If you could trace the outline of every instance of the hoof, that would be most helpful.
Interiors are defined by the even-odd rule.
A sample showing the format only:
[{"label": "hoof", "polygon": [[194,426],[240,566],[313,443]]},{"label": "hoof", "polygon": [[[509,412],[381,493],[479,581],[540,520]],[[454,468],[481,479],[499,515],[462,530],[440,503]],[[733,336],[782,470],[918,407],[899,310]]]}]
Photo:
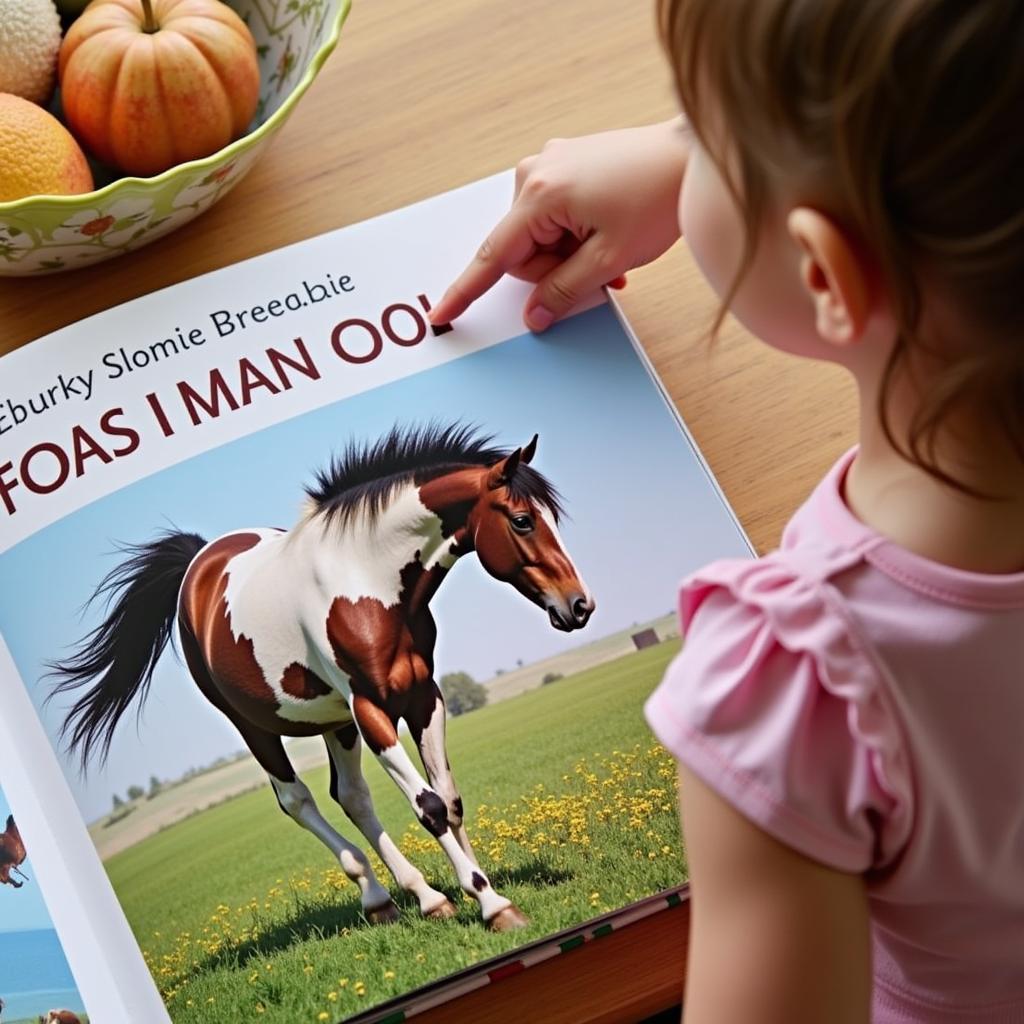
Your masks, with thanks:
[{"label": "hoof", "polygon": [[513,904],[493,916],[487,923],[490,930],[497,932],[511,931],[526,927],[530,922],[526,915]]},{"label": "hoof", "polygon": [[456,908],[451,901],[446,899],[444,902],[431,910],[424,913],[424,918],[434,920],[444,920],[454,918],[457,913]]},{"label": "hoof", "polygon": [[372,924],[389,924],[397,922],[400,917],[400,913],[393,901],[388,900],[388,902],[376,908],[370,909],[365,911],[365,917]]}]

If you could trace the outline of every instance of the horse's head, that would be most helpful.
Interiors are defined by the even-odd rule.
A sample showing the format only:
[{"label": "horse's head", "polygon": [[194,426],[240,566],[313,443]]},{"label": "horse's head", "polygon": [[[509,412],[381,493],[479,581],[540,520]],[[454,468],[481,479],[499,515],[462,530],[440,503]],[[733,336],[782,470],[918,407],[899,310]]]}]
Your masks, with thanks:
[{"label": "horse's head", "polygon": [[536,452],[536,434],[527,446],[516,450],[484,472],[478,498],[467,519],[467,526],[480,562],[493,577],[511,584],[523,595],[546,611],[553,627],[568,632],[585,627],[595,607],[595,602],[564,548],[557,527],[557,500],[551,506],[541,496],[552,492],[542,477],[528,466]]}]

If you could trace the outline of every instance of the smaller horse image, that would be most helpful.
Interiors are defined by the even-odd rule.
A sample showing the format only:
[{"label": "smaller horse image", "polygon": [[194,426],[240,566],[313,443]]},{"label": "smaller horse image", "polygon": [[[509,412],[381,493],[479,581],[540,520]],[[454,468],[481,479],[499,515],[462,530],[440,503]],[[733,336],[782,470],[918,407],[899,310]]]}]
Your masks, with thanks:
[{"label": "smaller horse image", "polygon": [[[133,702],[144,703],[158,659],[176,627],[189,674],[203,695],[232,722],[269,778],[281,809],[327,846],[359,890],[363,914],[372,923],[396,921],[400,913],[362,850],[345,839],[322,815],[306,785],[297,777],[283,745],[282,737],[323,735],[329,757],[331,794],[426,918],[451,918],[456,909],[400,851],[378,820],[361,767],[362,746],[367,746],[447,856],[463,891],[477,901],[482,918],[494,931],[523,927],[528,921],[520,909],[495,891],[470,845],[461,795],[446,754],[444,695],[435,680],[434,651],[438,629],[429,604],[457,561],[474,552],[485,571],[543,610],[551,627],[567,633],[585,627],[596,605],[559,538],[562,501],[552,484],[531,466],[538,438],[515,450],[502,449],[470,427],[433,425],[404,431],[396,427],[373,444],[351,445],[308,486],[306,512],[291,530],[258,527],[233,531],[209,543],[196,534],[172,531],[149,543],[125,547],[127,558],[102,580],[95,595],[106,599],[109,613],[67,659],[51,666],[59,680],[52,694],[82,690],[64,721],[64,738],[85,767],[94,753],[106,757],[118,722]],[[406,723],[427,777],[422,776],[399,739],[399,722]],[[481,629],[484,613],[461,627]]]},{"label": "smaller horse image", "polygon": [[0,834],[0,884],[8,884],[15,888],[21,888],[24,883],[17,880],[11,876],[15,873],[25,881],[29,881],[28,877],[21,871],[20,865],[26,860],[27,852],[19,831],[12,816],[8,816],[5,831]]}]

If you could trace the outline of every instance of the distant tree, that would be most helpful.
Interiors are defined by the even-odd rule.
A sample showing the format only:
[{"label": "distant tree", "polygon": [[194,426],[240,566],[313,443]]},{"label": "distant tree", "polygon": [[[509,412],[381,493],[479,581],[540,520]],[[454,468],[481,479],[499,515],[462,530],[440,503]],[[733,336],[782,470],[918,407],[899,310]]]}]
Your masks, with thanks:
[{"label": "distant tree", "polygon": [[505,673],[504,669],[499,667],[495,671],[495,675],[497,676],[501,676]]},{"label": "distant tree", "polygon": [[474,680],[467,672],[454,672],[442,676],[440,684],[449,713],[454,717],[468,712],[485,705],[488,699],[488,693],[485,687]]},{"label": "distant tree", "polygon": [[113,796],[113,810],[116,811],[124,806],[124,802],[122,798],[116,793]]},{"label": "distant tree", "polygon": [[128,800],[138,800],[145,796],[145,790],[140,785],[131,785],[127,791]]},{"label": "distant tree", "polygon": [[158,795],[163,790],[163,784],[159,778],[152,774],[149,785],[149,790],[147,795],[147,799],[152,799]]},{"label": "distant tree", "polygon": [[519,668],[523,667],[523,660],[524,659],[520,658],[516,660],[516,664]]},{"label": "distant tree", "polygon": [[542,685],[548,685],[557,681],[563,678],[563,674],[558,672],[547,672],[542,679]]}]

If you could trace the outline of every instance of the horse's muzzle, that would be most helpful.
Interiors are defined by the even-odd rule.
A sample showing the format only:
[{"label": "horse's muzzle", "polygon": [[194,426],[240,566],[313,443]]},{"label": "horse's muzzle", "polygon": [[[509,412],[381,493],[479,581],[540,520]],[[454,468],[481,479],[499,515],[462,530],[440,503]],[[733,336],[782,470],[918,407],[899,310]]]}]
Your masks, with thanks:
[{"label": "horse's muzzle", "polygon": [[570,632],[584,627],[587,623],[596,606],[593,598],[580,593],[576,593],[557,601],[548,602],[546,606],[551,624],[555,628],[561,631]]}]

